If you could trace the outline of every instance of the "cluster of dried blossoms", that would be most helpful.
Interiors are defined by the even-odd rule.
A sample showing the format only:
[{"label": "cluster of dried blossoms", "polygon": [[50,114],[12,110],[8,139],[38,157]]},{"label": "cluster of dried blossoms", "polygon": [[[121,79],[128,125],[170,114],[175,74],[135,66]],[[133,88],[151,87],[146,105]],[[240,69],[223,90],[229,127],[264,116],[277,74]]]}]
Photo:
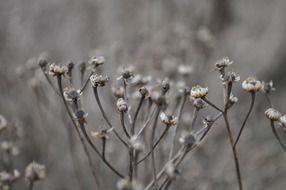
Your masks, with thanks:
[{"label": "cluster of dried blossoms", "polygon": [[14,162],[15,158],[19,155],[19,145],[17,135],[11,135],[11,130],[16,128],[9,124],[4,116],[0,115],[0,156],[1,154],[0,161],[0,190],[10,190],[14,184],[22,178],[28,181],[28,189],[31,190],[35,181],[41,180],[45,178],[45,167],[41,165],[34,162],[28,165],[25,170],[25,174],[21,175],[20,171],[14,168]]},{"label": "cluster of dried blossoms", "polygon": [[[181,174],[179,170],[180,165],[188,153],[196,148],[205,138],[213,125],[220,117],[224,118],[226,128],[234,159],[239,189],[243,189],[238,156],[236,147],[253,107],[257,93],[262,92],[268,96],[273,89],[272,83],[265,83],[258,80],[254,77],[250,77],[242,82],[242,89],[251,94],[251,100],[250,107],[237,135],[233,133],[229,124],[228,111],[238,100],[231,91],[240,78],[236,73],[227,71],[227,67],[234,63],[227,58],[215,62],[215,70],[219,71],[224,97],[224,104],[220,107],[207,98],[209,88],[198,85],[191,87],[185,84],[189,81],[176,81],[177,88],[173,88],[175,82],[168,79],[154,79],[150,76],[144,76],[135,73],[135,68],[128,66],[120,68],[117,79],[111,90],[115,100],[112,104],[116,107],[119,122],[112,122],[110,115],[105,112],[105,108],[101,101],[99,91],[110,83],[110,78],[98,71],[106,61],[104,57],[91,57],[87,64],[83,62],[78,65],[82,85],[77,89],[73,80],[73,71],[75,64],[71,62],[66,65],[58,65],[42,59],[39,62],[40,67],[49,83],[62,100],[66,110],[72,122],[74,129],[79,137],[84,150],[90,164],[91,170],[94,170],[92,164],[92,158],[89,152],[89,147],[93,150],[106,166],[120,178],[118,182],[118,189],[168,189],[174,180]],[[97,127],[90,132],[87,127],[87,114],[81,104],[82,95],[86,92],[91,87],[97,104],[105,123],[102,128]],[[119,170],[116,165],[106,154],[109,142],[118,145],[116,138],[124,148],[121,153],[129,156],[125,172]],[[286,118],[272,108],[266,112],[267,117],[272,121],[279,121],[284,128]],[[211,115],[203,117],[201,126],[198,121],[199,112],[207,107],[217,110],[217,115]],[[193,114],[189,122],[184,122],[182,117],[186,103],[193,105]],[[189,75],[192,71],[191,67],[182,65],[178,69],[178,73],[184,76]],[[159,163],[157,152],[163,150],[165,156]],[[144,171],[139,173],[141,164],[145,162]],[[142,184],[140,179],[150,180],[147,184]],[[56,78],[56,86],[51,77]],[[93,172],[95,179],[100,177]],[[97,183],[99,189],[101,184]]]}]

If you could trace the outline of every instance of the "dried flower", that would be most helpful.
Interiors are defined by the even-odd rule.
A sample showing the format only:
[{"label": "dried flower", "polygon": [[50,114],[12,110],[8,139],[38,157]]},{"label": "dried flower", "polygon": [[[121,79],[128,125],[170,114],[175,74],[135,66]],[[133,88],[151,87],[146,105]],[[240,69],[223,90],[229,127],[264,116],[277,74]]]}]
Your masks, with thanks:
[{"label": "dried flower", "polygon": [[147,88],[146,87],[142,87],[139,89],[139,93],[140,93],[142,97],[147,97],[149,94],[149,92]]},{"label": "dried flower", "polygon": [[34,161],[28,165],[25,170],[25,177],[27,180],[34,181],[42,180],[46,177],[46,173],[45,166],[38,163]]},{"label": "dried flower", "polygon": [[7,189],[9,189],[9,185],[15,181],[20,178],[20,172],[18,170],[14,170],[13,173],[9,173],[5,171],[1,171],[0,174],[0,189],[6,190],[5,189],[7,186]]},{"label": "dried flower", "polygon": [[248,77],[247,79],[243,81],[242,86],[242,88],[246,91],[254,93],[255,92],[259,91],[262,87],[262,83],[254,77]]},{"label": "dried flower", "polygon": [[109,77],[108,76],[104,76],[95,74],[93,74],[90,78],[91,83],[93,87],[98,87],[96,86],[102,87],[100,86],[105,86],[105,84],[109,81]]},{"label": "dried flower", "polygon": [[282,115],[284,116],[280,116],[279,121],[281,125],[285,128],[286,128],[286,115]]},{"label": "dried flower", "polygon": [[75,119],[80,123],[78,124],[82,124],[81,125],[87,122],[86,119],[88,115],[88,113],[87,113],[83,110],[77,110],[74,115]]},{"label": "dried flower", "polygon": [[117,80],[119,80],[123,78],[124,80],[128,80],[133,78],[134,76],[134,66],[130,65],[126,66],[123,66],[119,68],[120,77],[117,78]]},{"label": "dried flower", "polygon": [[191,92],[191,97],[196,98],[200,98],[205,97],[208,93],[208,87],[202,87],[199,85],[195,85],[197,86],[192,87]]},{"label": "dried flower", "polygon": [[53,76],[65,75],[68,71],[68,68],[65,66],[57,65],[54,63],[52,63],[49,67],[49,74]]},{"label": "dried flower", "polygon": [[117,101],[117,105],[116,103],[117,107],[117,110],[120,112],[127,112],[128,110],[128,105],[126,101],[122,98],[119,98]]},{"label": "dried flower", "polygon": [[135,74],[133,78],[132,78],[130,83],[133,85],[138,86],[140,86],[148,84],[152,79],[152,77],[150,76],[143,76],[140,74],[136,74],[136,76]]},{"label": "dried flower", "polygon": [[262,89],[261,87],[262,92],[266,93],[267,94],[272,93],[270,92],[275,91],[275,88],[273,86],[273,81],[271,80],[268,82],[264,82],[263,80],[262,85]]},{"label": "dried flower", "polygon": [[188,132],[184,132],[179,139],[179,141],[182,145],[186,146],[191,147],[197,143],[197,139],[196,138],[193,134]]},{"label": "dried flower", "polygon": [[270,108],[266,110],[265,113],[266,116],[269,120],[274,121],[278,121],[281,116],[281,113],[273,108]]},{"label": "dried flower", "polygon": [[224,79],[221,79],[225,82],[230,83],[234,83],[240,81],[240,76],[234,72],[228,72],[225,77]]},{"label": "dried flower", "polygon": [[130,143],[132,148],[136,151],[139,152],[143,152],[145,148],[144,144],[143,144],[142,140],[138,139],[137,136],[132,136],[130,139]]},{"label": "dried flower", "polygon": [[105,129],[103,129],[99,131],[93,132],[91,132],[91,136],[97,139],[109,139],[109,136],[107,134],[113,130],[113,128],[111,128],[107,130]]},{"label": "dried flower", "polygon": [[99,66],[104,64],[106,61],[104,57],[102,56],[97,56],[99,57],[94,56],[92,57],[91,58],[88,62],[92,69],[93,68],[94,69]]},{"label": "dried flower", "polygon": [[189,76],[193,71],[193,67],[190,65],[186,65],[180,64],[178,68],[178,73],[181,75],[185,76]]},{"label": "dried flower", "polygon": [[117,184],[117,186],[118,190],[143,190],[143,188],[141,184],[139,184],[139,182],[135,180],[130,181],[128,178],[124,178],[126,179],[120,179]]},{"label": "dried flower", "polygon": [[239,99],[232,94],[230,94],[229,101],[230,104],[233,104],[237,102],[238,100]]},{"label": "dried flower", "polygon": [[162,87],[163,94],[167,93],[169,91],[170,87],[170,83],[168,79],[164,79],[166,80],[163,80],[161,85]]},{"label": "dried flower", "polygon": [[124,88],[122,87],[115,87],[113,86],[111,90],[113,95],[118,98],[123,98],[124,96]]},{"label": "dried flower", "polygon": [[7,128],[7,121],[3,115],[0,115],[0,131],[5,130],[3,129]]},{"label": "dried flower", "polygon": [[178,120],[178,118],[170,115],[168,115],[163,112],[160,114],[160,118],[161,122],[169,126],[173,126],[177,124]]},{"label": "dried flower", "polygon": [[224,69],[230,65],[233,64],[233,61],[229,61],[231,60],[227,57],[226,57],[222,58],[223,59],[217,61],[215,64],[215,70],[219,70],[220,71]]},{"label": "dried flower", "polygon": [[81,93],[73,88],[68,87],[64,89],[64,96],[67,102],[68,101],[74,101],[78,99],[79,99],[79,98],[81,94]]},{"label": "dried flower", "polygon": [[13,156],[15,156],[19,155],[19,150],[18,146],[14,143],[9,141],[4,141],[2,142],[1,143],[1,149],[9,153]]}]

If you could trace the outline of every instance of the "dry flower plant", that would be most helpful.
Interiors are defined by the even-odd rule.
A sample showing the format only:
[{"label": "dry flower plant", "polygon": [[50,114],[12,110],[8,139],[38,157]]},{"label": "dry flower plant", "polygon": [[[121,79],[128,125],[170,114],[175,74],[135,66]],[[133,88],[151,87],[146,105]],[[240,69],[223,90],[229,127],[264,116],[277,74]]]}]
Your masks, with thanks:
[{"label": "dry flower plant", "polygon": [[[238,189],[243,190],[243,179],[237,147],[252,111],[257,93],[263,93],[269,103],[270,108],[264,113],[269,120],[275,137],[285,151],[286,149],[278,134],[277,127],[286,131],[286,116],[274,109],[270,97],[273,90],[273,82],[263,82],[251,76],[242,82],[242,89],[250,95],[249,109],[236,135],[233,131],[228,113],[239,100],[232,91],[240,80],[240,75],[227,69],[234,63],[226,57],[216,62],[214,66],[219,75],[223,93],[223,105],[218,105],[208,98],[209,90],[206,86],[196,85],[191,87],[187,85],[188,81],[175,81],[167,78],[163,80],[137,74],[134,66],[124,66],[120,68],[111,90],[114,100],[110,104],[114,106],[117,113],[113,112],[112,115],[106,112],[107,108],[102,101],[101,88],[107,88],[111,78],[100,72],[106,61],[104,57],[91,57],[87,64],[83,62],[77,65],[71,62],[65,65],[50,63],[44,59],[39,59],[39,65],[49,84],[61,100],[76,132],[89,163],[89,166],[96,183],[97,189],[104,189],[103,178],[93,163],[93,151],[105,166],[118,177],[117,189],[122,190],[137,190],[141,189],[148,190],[153,189],[160,190],[169,189],[174,181],[183,174],[179,169],[188,154],[202,145],[203,140],[207,137],[213,125],[219,118],[223,118],[227,134],[228,142],[232,152],[238,186]],[[82,100],[91,87],[95,101],[105,122],[102,127],[96,126],[90,131],[91,124],[87,122],[88,114],[83,107]],[[33,163],[26,168],[26,177],[32,186],[35,181],[45,177],[44,167]],[[112,145],[122,149],[119,156],[127,159],[125,166],[119,166],[116,160],[109,158],[107,152]],[[191,122],[187,125],[181,125],[183,112],[187,112],[185,104],[192,104],[194,114],[190,114]],[[188,75],[194,72],[192,67],[185,65],[180,65],[177,72],[186,80]],[[203,109],[213,109],[217,111],[217,115],[209,115],[202,118],[202,122],[198,122]],[[80,87],[76,87],[74,72],[76,65],[79,70]],[[117,114],[118,122],[112,120]]]}]

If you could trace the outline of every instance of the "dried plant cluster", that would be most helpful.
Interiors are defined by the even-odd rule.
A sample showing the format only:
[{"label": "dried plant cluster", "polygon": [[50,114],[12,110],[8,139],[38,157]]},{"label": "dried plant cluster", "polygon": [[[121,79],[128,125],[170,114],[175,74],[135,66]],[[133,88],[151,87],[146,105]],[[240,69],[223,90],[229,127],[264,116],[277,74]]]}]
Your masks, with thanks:
[{"label": "dried plant cluster", "polygon": [[[269,120],[274,136],[285,151],[285,147],[277,129],[281,128],[283,133],[286,127],[286,116],[274,109],[270,99],[270,95],[274,89],[272,81],[264,82],[252,77],[243,80],[241,87],[237,84],[240,80],[240,76],[234,72],[229,70],[233,62],[226,57],[216,62],[213,66],[218,73],[223,93],[223,104],[219,105],[208,97],[210,92],[207,86],[201,85],[189,86],[189,77],[194,71],[190,65],[180,65],[177,70],[178,80],[165,78],[161,79],[141,73],[137,73],[133,66],[127,65],[120,67],[117,73],[113,78],[104,74],[105,57],[97,56],[91,58],[87,63],[83,62],[77,65],[72,62],[65,65],[51,63],[42,57],[38,62],[44,76],[56,95],[60,99],[71,122],[67,127],[67,130],[73,130],[77,136],[87,159],[91,173],[95,181],[96,189],[103,189],[107,186],[105,177],[99,170],[99,166],[95,165],[95,157],[100,160],[101,165],[106,165],[104,170],[111,172],[116,176],[117,184],[112,184],[113,188],[121,190],[133,189],[137,190],[142,189],[146,190],[153,189],[169,189],[176,180],[185,174],[181,169],[183,162],[191,161],[188,155],[203,145],[203,140],[207,138],[217,120],[222,118],[224,122],[229,146],[232,152],[234,166],[239,190],[243,189],[244,179],[248,176],[241,176],[241,169],[240,156],[237,148],[247,123],[253,109],[257,94],[264,94],[269,104],[270,108],[265,111],[265,115]],[[232,90],[236,88],[246,92],[250,97],[249,108],[240,126],[231,126],[230,118],[228,114],[235,104],[240,103]],[[102,126],[88,122],[90,116],[85,109],[83,101],[91,90],[102,119]],[[44,167],[33,163],[26,168],[26,175],[32,187],[34,181],[45,177]],[[120,150],[116,156],[125,160],[124,164],[109,156],[113,149]],[[106,89],[110,89],[112,97],[107,105],[102,92]],[[38,91],[38,87],[43,81],[33,81],[32,85],[36,93],[43,93]],[[217,111],[216,115],[205,115],[205,110]],[[233,132],[233,127],[240,128],[237,134]],[[78,68],[79,78],[75,73]],[[182,117],[187,113],[188,118]]]},{"label": "dried plant cluster", "polygon": [[23,180],[26,182],[26,189],[32,190],[35,182],[45,179],[45,166],[42,165],[35,162],[33,162],[27,165],[25,170],[21,173],[16,167],[16,163],[19,159],[18,157],[20,153],[20,146],[22,138],[18,128],[11,124],[7,122],[6,118],[0,114],[0,138],[1,142],[0,147],[0,189],[3,190],[8,190],[13,189],[13,185],[18,181]]}]

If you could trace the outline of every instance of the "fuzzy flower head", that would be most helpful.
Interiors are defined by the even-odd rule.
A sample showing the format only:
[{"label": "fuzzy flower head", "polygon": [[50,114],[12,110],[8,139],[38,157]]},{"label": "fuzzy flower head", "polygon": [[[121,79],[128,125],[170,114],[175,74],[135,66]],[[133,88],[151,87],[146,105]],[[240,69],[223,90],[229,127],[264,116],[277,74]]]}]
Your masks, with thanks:
[{"label": "fuzzy flower head", "polygon": [[264,82],[263,80],[262,84],[262,88],[261,89],[263,93],[269,94],[273,91],[275,91],[275,88],[273,86],[273,81],[271,80],[268,82]]},{"label": "fuzzy flower head", "polygon": [[128,109],[128,104],[127,103],[123,98],[119,98],[117,101],[116,107],[117,105],[117,110],[120,112],[127,112],[129,108]]},{"label": "fuzzy flower head", "polygon": [[188,76],[193,73],[193,67],[190,65],[186,65],[180,64],[178,68],[178,73],[183,76]]},{"label": "fuzzy flower head", "polygon": [[228,72],[225,77],[226,78],[222,80],[225,82],[230,83],[235,83],[239,81],[240,81],[240,76],[234,72]]},{"label": "fuzzy flower head", "polygon": [[122,79],[127,80],[131,80],[134,76],[134,66],[130,65],[126,66],[121,66],[118,70],[118,71],[120,74],[120,76],[116,79],[118,80]]},{"label": "fuzzy flower head", "polygon": [[114,85],[111,89],[112,94],[116,97],[119,98],[123,98],[124,96],[124,88],[122,87],[114,87]]},{"label": "fuzzy flower head", "polygon": [[188,147],[192,147],[193,146],[197,143],[197,139],[196,138],[193,134],[188,132],[184,132],[179,139],[179,142],[183,145]]},{"label": "fuzzy flower head", "polygon": [[163,112],[160,114],[160,119],[162,123],[168,126],[175,126],[178,122],[178,121],[177,117],[176,117],[169,115],[168,115]]},{"label": "fuzzy flower head", "polygon": [[208,87],[202,87],[199,85],[195,85],[197,86],[192,87],[191,92],[191,97],[196,98],[200,98],[205,97],[208,93]]},{"label": "fuzzy flower head", "polygon": [[274,121],[278,121],[280,119],[281,115],[281,113],[275,109],[274,108],[270,108],[266,110],[265,113],[266,116],[269,120]]},{"label": "fuzzy flower head", "polygon": [[97,139],[109,139],[108,133],[110,133],[113,129],[112,128],[107,130],[105,129],[103,129],[99,131],[93,132],[91,132],[91,136]]},{"label": "fuzzy flower head", "polygon": [[101,65],[103,65],[106,61],[106,59],[102,56],[100,56],[96,57],[98,56],[95,56],[91,57],[91,58],[88,62],[88,63],[92,69],[94,69]]},{"label": "fuzzy flower head", "polygon": [[262,87],[262,83],[254,77],[248,77],[247,79],[243,81],[242,86],[242,87],[245,91],[254,93],[259,91]]},{"label": "fuzzy flower head", "polygon": [[216,70],[220,71],[224,69],[230,65],[233,64],[233,60],[232,62],[228,57],[226,57],[222,58],[223,59],[217,61],[214,66],[215,66],[215,70]]},{"label": "fuzzy flower head", "polygon": [[280,116],[279,121],[282,126],[282,127],[286,129],[286,115],[282,115],[284,116]]},{"label": "fuzzy flower head", "polygon": [[94,74],[90,77],[90,81],[93,87],[99,87],[97,86],[101,87],[106,85],[105,84],[109,81],[109,77],[107,76],[105,76]]},{"label": "fuzzy flower head", "polygon": [[130,143],[133,149],[138,152],[143,152],[145,148],[143,141],[136,136],[132,136],[130,140]]},{"label": "fuzzy flower head", "polygon": [[67,101],[72,102],[70,101],[74,101],[78,99],[79,99],[79,98],[81,94],[78,92],[80,91],[78,91],[73,88],[70,88],[68,87],[64,89],[64,96],[66,100]]},{"label": "fuzzy flower head", "polygon": [[229,101],[230,104],[234,104],[238,102],[238,98],[232,94],[230,94]]},{"label": "fuzzy flower head", "polygon": [[0,115],[0,131],[5,130],[3,129],[7,128],[7,121],[4,116]]},{"label": "fuzzy flower head", "polygon": [[85,123],[87,123],[86,119],[88,115],[88,113],[87,113],[83,110],[77,110],[74,115],[74,117],[78,122],[81,126],[82,125]]},{"label": "fuzzy flower head", "polygon": [[63,65],[57,65],[54,63],[52,63],[49,67],[49,74],[52,76],[60,76],[65,75],[68,71],[68,70],[67,66]]},{"label": "fuzzy flower head", "polygon": [[46,171],[45,166],[35,162],[30,163],[26,168],[25,171],[25,178],[30,181],[34,181],[43,180],[46,176]]},{"label": "fuzzy flower head", "polygon": [[146,97],[149,96],[149,92],[147,88],[145,87],[141,87],[139,90],[139,92],[142,97]]}]

